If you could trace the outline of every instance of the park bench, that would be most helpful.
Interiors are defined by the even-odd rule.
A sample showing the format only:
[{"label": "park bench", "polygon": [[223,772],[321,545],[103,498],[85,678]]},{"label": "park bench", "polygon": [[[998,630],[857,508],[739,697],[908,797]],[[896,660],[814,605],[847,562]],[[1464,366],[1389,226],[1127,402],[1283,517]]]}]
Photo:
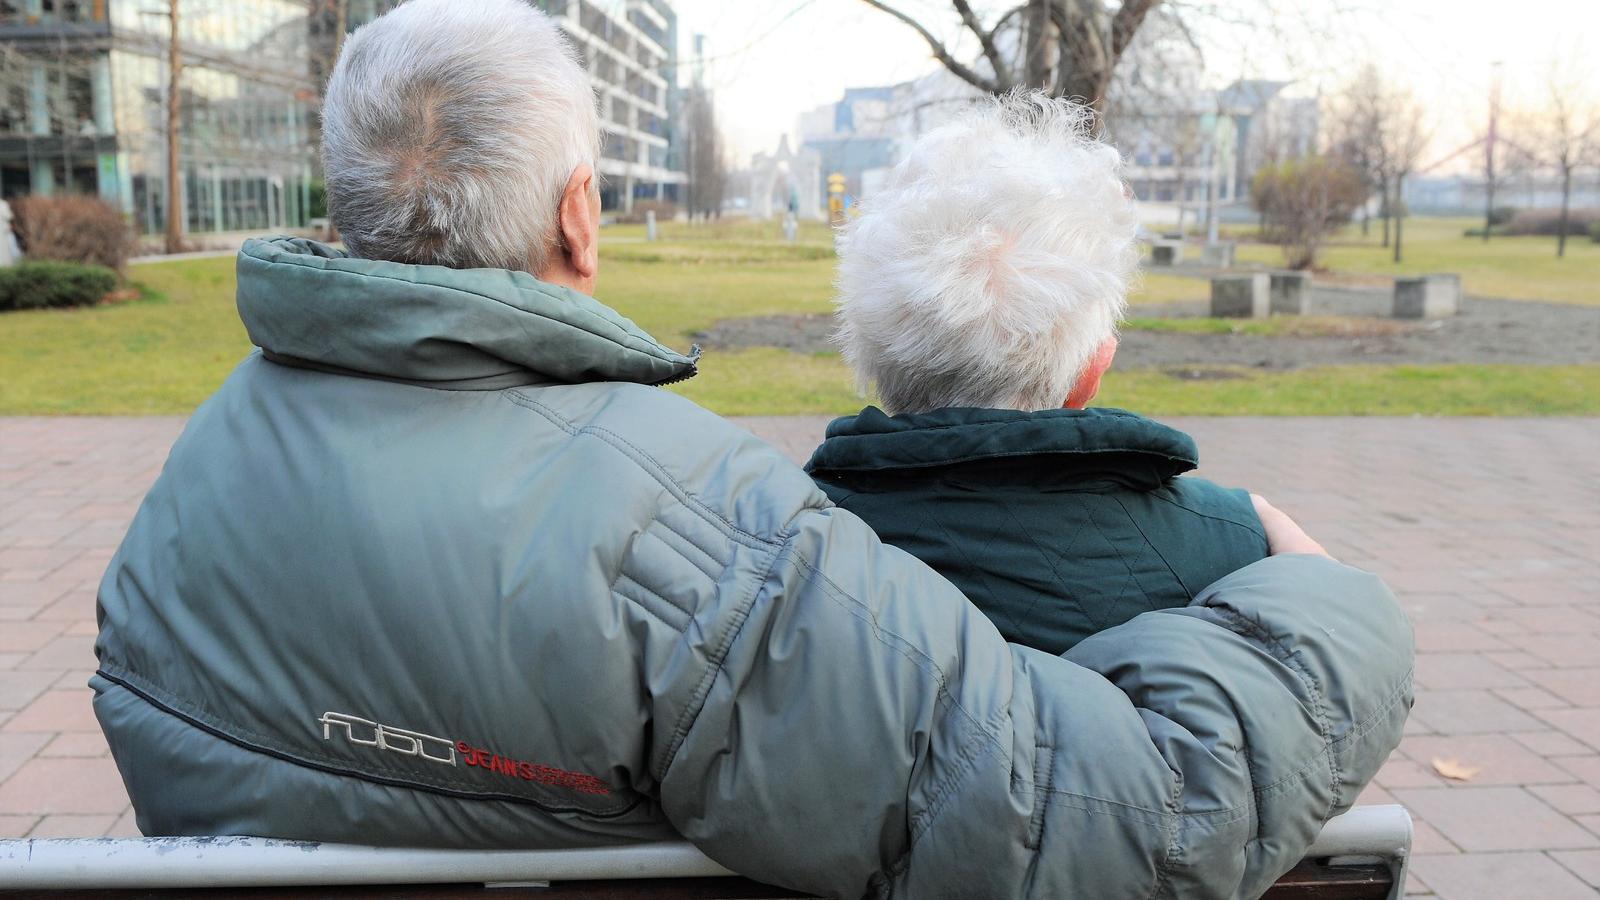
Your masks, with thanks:
[{"label": "park bench", "polygon": [[[461,851],[365,847],[241,837],[0,840],[0,897],[68,895],[82,900],[143,897],[450,898],[605,898],[613,900],[757,900],[805,896],[739,878],[684,842],[591,849],[540,851]],[[1303,861],[1276,883],[1266,896],[1275,900],[1400,900],[1413,827],[1402,806],[1361,806],[1329,822]]]}]

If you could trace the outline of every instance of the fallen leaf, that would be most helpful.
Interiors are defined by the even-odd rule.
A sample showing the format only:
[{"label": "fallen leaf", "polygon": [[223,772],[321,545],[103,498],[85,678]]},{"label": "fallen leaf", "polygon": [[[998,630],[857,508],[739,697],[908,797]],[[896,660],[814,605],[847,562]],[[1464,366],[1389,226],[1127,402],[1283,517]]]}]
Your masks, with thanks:
[{"label": "fallen leaf", "polygon": [[1448,779],[1459,781],[1469,781],[1482,771],[1481,767],[1474,767],[1453,758],[1433,757],[1431,761],[1433,769],[1440,775]]}]

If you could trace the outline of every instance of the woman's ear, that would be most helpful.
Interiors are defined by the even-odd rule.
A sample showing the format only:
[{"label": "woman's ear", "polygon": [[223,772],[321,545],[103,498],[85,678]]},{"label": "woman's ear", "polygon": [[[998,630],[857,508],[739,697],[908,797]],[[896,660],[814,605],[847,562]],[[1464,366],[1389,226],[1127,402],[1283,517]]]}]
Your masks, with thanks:
[{"label": "woman's ear", "polygon": [[1062,407],[1076,409],[1086,408],[1099,392],[1102,377],[1112,364],[1118,345],[1117,338],[1113,335],[1101,344],[1071,389]]}]

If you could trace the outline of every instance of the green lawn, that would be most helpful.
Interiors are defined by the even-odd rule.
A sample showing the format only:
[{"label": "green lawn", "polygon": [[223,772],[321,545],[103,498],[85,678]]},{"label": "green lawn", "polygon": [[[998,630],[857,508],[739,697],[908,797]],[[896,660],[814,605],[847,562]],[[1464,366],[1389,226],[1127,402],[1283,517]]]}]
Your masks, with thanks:
[{"label": "green lawn", "polygon": [[[1358,226],[1349,226],[1336,235],[1321,255],[1319,264],[1337,272],[1390,276],[1438,273],[1460,273],[1466,293],[1484,297],[1600,305],[1600,244],[1581,237],[1568,238],[1566,258],[1556,258],[1556,240],[1552,237],[1494,237],[1488,242],[1463,236],[1466,229],[1482,225],[1479,219],[1418,217],[1405,220],[1402,264],[1392,263],[1392,249],[1381,247],[1381,225],[1374,222],[1369,235],[1363,239]],[[1277,246],[1241,242],[1237,260],[1276,266],[1283,265],[1283,254]]]},{"label": "green lawn", "polygon": [[[186,414],[209,395],[251,348],[233,309],[233,259],[222,258],[141,265],[131,271],[147,299],[81,310],[35,311],[0,314],[0,414]],[[1244,369],[1209,369],[1197,379],[1155,371],[1112,371],[1101,401],[1154,414],[1336,414],[1523,415],[1600,414],[1600,367],[1435,366],[1427,367],[1339,367],[1270,374]],[[823,313],[831,309],[833,263],[829,233],[823,227],[805,227],[797,244],[780,242],[776,225],[730,223],[710,226],[664,225],[661,242],[645,243],[642,226],[608,227],[599,295],[668,344],[687,349],[691,334],[722,318],[787,313]],[[723,414],[844,413],[863,405],[849,373],[836,353],[808,354],[760,348],[707,353],[700,377],[671,388]],[[1205,281],[1150,274],[1133,297],[1134,304],[1204,297]],[[1175,322],[1135,319],[1129,327],[1276,331],[1289,327],[1276,320],[1260,323]],[[1293,328],[1335,328],[1308,319]]]}]

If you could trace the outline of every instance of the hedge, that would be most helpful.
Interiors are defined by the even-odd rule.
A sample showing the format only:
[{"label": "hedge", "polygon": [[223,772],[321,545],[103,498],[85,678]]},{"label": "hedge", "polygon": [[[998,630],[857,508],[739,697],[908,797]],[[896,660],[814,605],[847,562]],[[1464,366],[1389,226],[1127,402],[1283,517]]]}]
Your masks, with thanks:
[{"label": "hedge", "polygon": [[114,271],[102,266],[50,261],[27,261],[8,267],[0,267],[0,310],[55,308],[92,305],[99,302],[116,288],[117,278]]}]

